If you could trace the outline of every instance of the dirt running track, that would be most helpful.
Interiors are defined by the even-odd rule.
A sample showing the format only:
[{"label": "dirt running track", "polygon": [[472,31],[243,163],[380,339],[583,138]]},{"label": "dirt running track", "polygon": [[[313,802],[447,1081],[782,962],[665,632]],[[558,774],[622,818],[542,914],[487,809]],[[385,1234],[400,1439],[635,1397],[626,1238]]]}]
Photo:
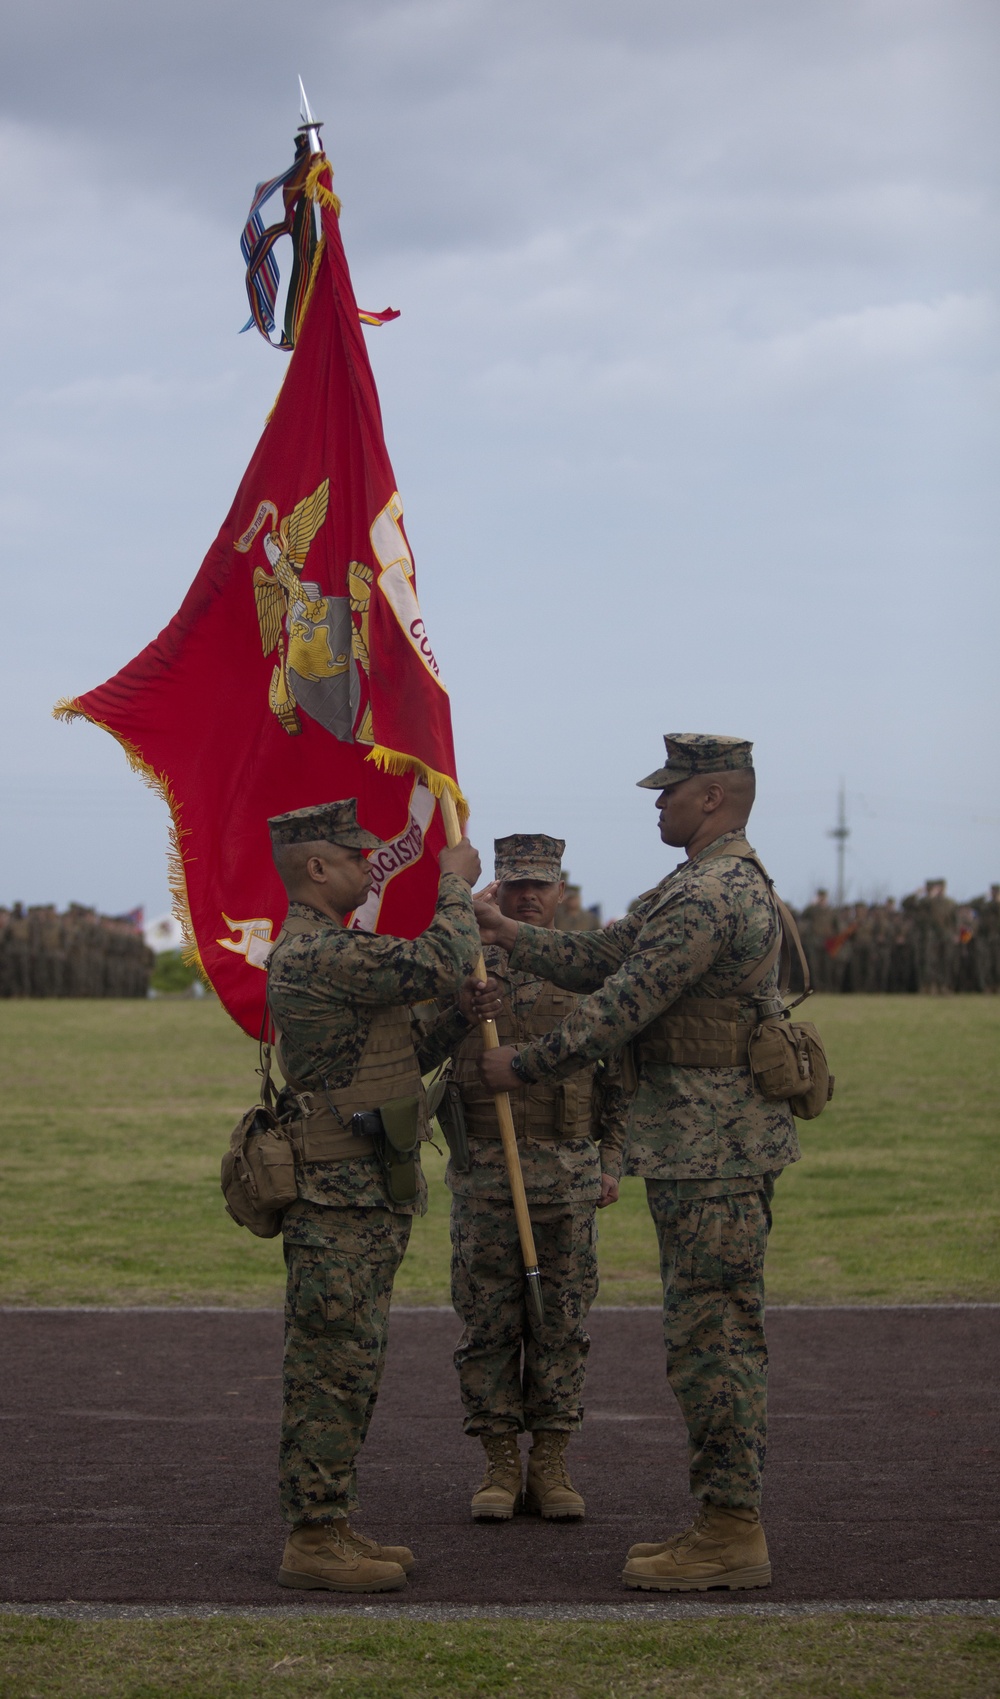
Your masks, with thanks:
[{"label": "dirt running track", "polygon": [[[281,1340],[277,1313],[192,1311],[6,1312],[0,1315],[3,1358],[0,1597],[8,1601],[344,1605],[345,1595],[290,1594],[273,1584],[282,1542],[274,1483]],[[998,1469],[1000,1458],[1000,1308],[771,1311],[771,1433],[765,1517],[776,1579],[768,1591],[742,1597],[773,1601],[987,1598],[1000,1596]],[[407,1590],[380,1602],[483,1604],[597,1603],[656,1597],[624,1593],[617,1578],[630,1541],[661,1536],[687,1522],[683,1432],[665,1384],[659,1318],[654,1310],[595,1311],[584,1431],[572,1449],[573,1475],[589,1503],[584,1524],[545,1524],[526,1516],[502,1525],[472,1525],[467,1502],[480,1474],[481,1448],[462,1435],[451,1353],[459,1329],[450,1311],[395,1311],[385,1385],[361,1467],[362,1529],[414,1544],[420,1562]]]}]

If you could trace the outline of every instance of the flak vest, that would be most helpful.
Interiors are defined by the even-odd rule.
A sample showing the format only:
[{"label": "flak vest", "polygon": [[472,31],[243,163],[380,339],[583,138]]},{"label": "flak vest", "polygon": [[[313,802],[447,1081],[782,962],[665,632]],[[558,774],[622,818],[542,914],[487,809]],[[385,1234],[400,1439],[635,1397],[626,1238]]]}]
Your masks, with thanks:
[{"label": "flak vest", "polygon": [[753,995],[785,950],[787,961],[790,931],[799,942],[793,919],[776,894],[765,868],[746,840],[737,840],[705,855],[704,860],[727,856],[750,861],[763,876],[776,907],[777,935],[768,953],[752,964],[750,972],[727,997],[684,995],[640,1032],[633,1042],[637,1062],[693,1067],[748,1066],[748,1043],[763,1017],[776,1014],[784,1007],[784,999],[775,992],[762,998]]},{"label": "flak vest", "polygon": [[[413,1045],[410,1015],[404,1004],[376,1008],[358,1065],[348,1086],[332,1089],[310,1089],[288,1074],[283,1058],[281,1034],[277,1034],[276,1056],[289,1089],[300,1103],[302,1118],[287,1124],[287,1134],[304,1163],[348,1159],[375,1155],[373,1140],[352,1134],[352,1115],[377,1108],[391,1100],[412,1095],[418,1098],[419,1137],[422,1141],[431,1135],[420,1071]],[[306,935],[317,930],[316,924],[298,917],[287,919],[275,947],[291,935]]]},{"label": "flak vest", "polygon": [[[517,1139],[523,1142],[551,1143],[593,1137],[592,1112],[594,1066],[587,1063],[574,1075],[557,1083],[535,1082],[509,1096]],[[521,1045],[548,1034],[570,1014],[579,1000],[576,994],[545,984],[530,1010],[517,1009],[517,986],[511,986],[504,976],[491,969],[504,991],[503,1002],[496,1023],[500,1045]],[[465,1038],[456,1052],[453,1077],[460,1090],[468,1137],[498,1140],[500,1136],[493,1094],[483,1086],[477,1064],[484,1048],[478,1027]]]}]

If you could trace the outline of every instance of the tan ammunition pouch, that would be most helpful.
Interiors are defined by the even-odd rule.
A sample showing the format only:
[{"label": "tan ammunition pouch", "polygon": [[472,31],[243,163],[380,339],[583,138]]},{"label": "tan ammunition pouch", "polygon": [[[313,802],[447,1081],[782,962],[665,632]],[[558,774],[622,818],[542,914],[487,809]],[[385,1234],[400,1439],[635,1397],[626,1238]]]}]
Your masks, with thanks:
[{"label": "tan ammunition pouch", "polygon": [[[757,1088],[767,1100],[787,1101],[794,1115],[803,1119],[815,1118],[833,1094],[834,1083],[817,1028],[811,1023],[791,1022],[789,1012],[811,994],[811,976],[794,917],[774,890],[768,873],[744,840],[711,852],[715,855],[735,855],[751,861],[764,876],[777,910],[779,926],[776,942],[728,998],[682,997],[644,1030],[633,1043],[637,1062],[701,1068],[749,1066]],[[778,996],[756,999],[756,1012],[747,1009],[746,1002],[781,957]],[[786,1006],[793,948],[803,977],[803,993]]]},{"label": "tan ammunition pouch", "polygon": [[259,1237],[272,1238],[280,1232],[283,1213],[297,1196],[293,1151],[269,1104],[263,1101],[243,1115],[231,1136],[229,1149],[222,1158],[221,1183],[227,1211],[233,1219]]},{"label": "tan ammunition pouch", "polygon": [[[591,1112],[594,1068],[589,1063],[572,1076],[557,1083],[536,1082],[511,1095],[510,1100],[517,1138],[528,1143],[551,1143],[592,1137]],[[482,1052],[482,1036],[478,1028],[464,1040],[456,1053],[454,1079],[460,1091],[467,1140],[500,1138],[494,1096],[482,1085],[477,1064]],[[500,980],[505,997],[496,1023],[500,1045],[522,1044],[544,1036],[563,1021],[576,1005],[576,995],[545,984],[530,1013],[515,1015],[510,992]]]},{"label": "tan ammunition pouch", "polygon": [[820,1036],[814,1024],[809,1022],[793,1022],[783,1017],[764,1019],[750,1039],[748,1059],[755,1084],[765,1098],[788,1101],[794,1115],[807,1120],[818,1116],[833,1094],[834,1083]]}]

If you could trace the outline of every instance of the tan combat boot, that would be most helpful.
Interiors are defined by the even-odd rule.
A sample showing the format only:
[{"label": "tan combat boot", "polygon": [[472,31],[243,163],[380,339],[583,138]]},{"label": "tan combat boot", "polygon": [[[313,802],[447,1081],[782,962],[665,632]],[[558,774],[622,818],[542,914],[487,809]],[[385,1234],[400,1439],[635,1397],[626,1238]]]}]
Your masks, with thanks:
[{"label": "tan combat boot", "polygon": [[[406,1576],[400,1563],[370,1556],[350,1530],[347,1519],[339,1519],[329,1524],[305,1524],[293,1529],[287,1539],[278,1578],[279,1584],[288,1587],[349,1592],[378,1592],[397,1589],[406,1585]],[[364,1541],[364,1548],[374,1547],[374,1542]]]},{"label": "tan combat boot", "polygon": [[771,1570],[763,1528],[756,1510],[705,1504],[691,1527],[660,1545],[643,1543],[632,1546],[622,1578],[625,1585],[637,1589],[672,1591],[749,1588],[765,1586],[771,1582]]},{"label": "tan combat boot", "polygon": [[477,1520],[500,1520],[511,1519],[521,1495],[522,1481],[521,1462],[516,1433],[510,1431],[497,1435],[480,1435],[487,1457],[487,1466],[485,1476],[471,1503],[472,1519]]},{"label": "tan combat boot", "polygon": [[561,1431],[543,1430],[533,1435],[533,1446],[528,1460],[527,1479],[524,1499],[525,1509],[546,1519],[581,1519],[585,1512],[584,1498],[574,1489],[568,1474],[565,1456],[570,1434]]}]

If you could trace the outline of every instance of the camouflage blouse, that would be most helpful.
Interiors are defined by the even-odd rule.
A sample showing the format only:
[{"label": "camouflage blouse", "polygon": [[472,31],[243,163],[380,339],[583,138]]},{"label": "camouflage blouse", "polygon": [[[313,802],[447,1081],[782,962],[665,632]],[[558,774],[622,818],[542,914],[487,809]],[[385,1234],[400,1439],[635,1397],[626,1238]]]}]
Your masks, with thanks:
[{"label": "camouflage blouse", "polygon": [[[411,1005],[454,992],[478,956],[480,945],[468,884],[454,873],[442,874],[435,916],[425,932],[413,940],[349,930],[305,904],[292,903],[288,915],[315,921],[315,931],[279,938],[268,965],[268,1003],[282,1038],[282,1051],[289,1076],[310,1090],[348,1086],[360,1062],[374,1009],[390,1005]],[[304,1205],[390,1207],[377,1162],[373,1157],[309,1163],[307,1184],[300,1188],[300,1203],[288,1212],[282,1225],[286,1238],[296,1237],[311,1213]],[[415,1205],[395,1206],[400,1213],[424,1213],[426,1193],[424,1186]]]},{"label": "camouflage blouse", "polygon": [[[629,1099],[623,1085],[620,1058],[610,1055],[594,1080],[594,1117],[601,1133],[599,1143],[590,1138],[544,1143],[519,1137],[519,1153],[527,1199],[531,1206],[570,1204],[593,1207],[600,1194],[601,1174],[620,1177]],[[454,1194],[510,1205],[510,1186],[499,1136],[496,1144],[479,1138],[472,1143],[472,1167],[461,1173],[450,1161],[445,1180]],[[456,1052],[469,1035],[470,1028],[454,1005],[439,1014],[434,1007],[422,1015],[422,1035],[416,1049],[425,1072]],[[484,951],[486,971],[499,980],[504,994],[523,1018],[529,1016],[545,985],[539,974],[512,973],[506,952],[492,945]]]},{"label": "camouflage blouse", "polygon": [[[752,862],[720,852],[720,845],[745,843],[743,832],[732,832],[680,866],[640,900],[631,914],[600,932],[569,934],[521,925],[510,959],[512,969],[538,972],[562,987],[587,994],[560,1026],[520,1050],[521,1068],[529,1080],[553,1075],[621,1048],[687,991],[703,997],[729,997],[772,946],[779,922],[764,879]],[[755,1088],[748,1067],[699,1068],[643,1062],[630,1114],[624,1172],[651,1178],[694,1180],[737,1177],[778,1170],[800,1156],[793,1118],[786,1104],[765,1100]],[[745,1002],[745,1019],[756,1017],[755,996],[773,995],[778,979],[777,964]]]}]

